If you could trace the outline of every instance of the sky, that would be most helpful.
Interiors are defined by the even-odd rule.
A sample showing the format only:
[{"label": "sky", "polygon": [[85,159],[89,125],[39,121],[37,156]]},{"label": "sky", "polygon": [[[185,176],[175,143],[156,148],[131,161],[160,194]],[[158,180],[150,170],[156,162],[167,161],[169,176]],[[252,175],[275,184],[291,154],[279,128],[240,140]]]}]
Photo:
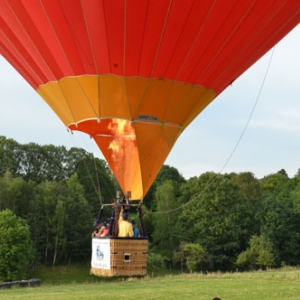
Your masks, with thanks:
[{"label": "sky", "polygon": [[[218,173],[243,172],[251,172],[259,179],[284,169],[291,178],[295,176],[300,168],[300,24],[295,29],[249,69],[220,95],[198,116],[180,136],[164,164],[174,167],[187,179],[209,171]],[[93,140],[87,135],[75,132],[71,135],[60,120],[32,88],[11,66],[0,54],[0,135],[13,139],[19,143],[24,144],[32,142],[42,145],[50,144],[69,148],[74,147],[80,147],[103,159],[102,155]]]}]

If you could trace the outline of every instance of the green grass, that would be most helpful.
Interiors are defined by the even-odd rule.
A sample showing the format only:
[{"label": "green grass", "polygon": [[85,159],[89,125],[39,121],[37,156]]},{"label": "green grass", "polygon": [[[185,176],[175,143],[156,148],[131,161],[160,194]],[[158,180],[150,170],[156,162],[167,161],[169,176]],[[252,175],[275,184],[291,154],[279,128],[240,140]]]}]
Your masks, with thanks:
[{"label": "green grass", "polygon": [[235,273],[187,274],[169,275],[156,277],[149,274],[144,278],[114,279],[101,279],[82,272],[85,267],[74,267],[70,268],[61,267],[41,270],[34,275],[41,275],[34,277],[43,279],[41,287],[29,288],[24,288],[16,287],[6,290],[0,290],[0,299],[3,300],[9,299],[13,300],[18,299],[26,300],[43,299],[56,300],[81,299],[85,300],[94,299],[124,299],[129,300],[146,299],[153,300],[182,299],[191,300],[195,299],[204,300],[211,300],[215,297],[219,297],[223,300],[293,300],[300,299],[300,270],[288,270],[261,272]]}]

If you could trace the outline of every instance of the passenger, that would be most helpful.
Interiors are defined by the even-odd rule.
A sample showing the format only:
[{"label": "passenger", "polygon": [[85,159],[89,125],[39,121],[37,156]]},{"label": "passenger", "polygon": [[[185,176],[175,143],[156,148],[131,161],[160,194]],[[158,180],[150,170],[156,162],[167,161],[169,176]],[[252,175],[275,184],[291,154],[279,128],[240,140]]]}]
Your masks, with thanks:
[{"label": "passenger", "polygon": [[118,226],[119,224],[119,230],[118,237],[133,237],[133,229],[132,224],[128,221],[129,215],[129,213],[124,211],[123,207],[120,212]]},{"label": "passenger", "polygon": [[137,238],[140,237],[139,229],[135,226],[135,220],[131,220],[132,225],[133,229],[133,238]]},{"label": "passenger", "polygon": [[99,237],[104,237],[109,235],[109,224],[103,224],[103,226],[101,228],[100,232]]},{"label": "passenger", "polygon": [[101,225],[100,221],[96,220],[94,224],[95,228],[95,229],[92,234],[92,237],[94,237],[98,235],[101,227]]}]

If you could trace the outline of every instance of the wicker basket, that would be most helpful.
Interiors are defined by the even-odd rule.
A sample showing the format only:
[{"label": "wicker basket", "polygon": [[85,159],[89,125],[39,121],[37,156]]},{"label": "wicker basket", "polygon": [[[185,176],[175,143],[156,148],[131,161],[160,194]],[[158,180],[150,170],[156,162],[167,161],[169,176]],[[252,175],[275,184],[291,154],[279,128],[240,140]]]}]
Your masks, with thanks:
[{"label": "wicker basket", "polygon": [[[115,238],[111,237],[109,238],[93,238],[93,248],[91,268],[90,274],[102,277],[135,276],[145,276],[147,272],[147,256],[148,240],[145,238]],[[97,264],[96,259],[103,260],[103,256],[107,260],[106,264]],[[94,252],[98,250],[99,256]],[[97,245],[100,245],[97,249]]]}]

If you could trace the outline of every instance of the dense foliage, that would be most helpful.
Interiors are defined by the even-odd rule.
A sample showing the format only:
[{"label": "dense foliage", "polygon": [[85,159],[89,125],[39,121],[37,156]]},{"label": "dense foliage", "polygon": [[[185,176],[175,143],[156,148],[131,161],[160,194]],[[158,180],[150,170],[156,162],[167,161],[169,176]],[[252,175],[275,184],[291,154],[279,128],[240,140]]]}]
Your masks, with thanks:
[{"label": "dense foliage", "polygon": [[177,258],[181,243],[192,243],[200,245],[205,251],[205,257],[197,269],[212,270],[249,269],[272,267],[278,267],[284,265],[299,265],[300,236],[299,232],[300,224],[299,206],[300,172],[293,178],[289,178],[284,170],[280,170],[278,173],[269,175],[259,180],[248,172],[237,174],[233,173],[221,175],[209,172],[190,179],[178,186],[178,181],[173,180],[161,182],[156,191],[155,201],[158,201],[157,206],[158,211],[153,213],[151,218],[154,229],[151,233],[153,247],[163,255],[167,255],[175,264],[174,253]]},{"label": "dense foliage", "polygon": [[[167,263],[169,267],[192,271],[207,270],[230,270],[238,268],[242,270],[300,264],[300,172],[290,179],[284,170],[257,180],[251,172],[223,174],[208,172],[186,180],[174,167],[164,166],[144,200],[145,222],[150,244],[150,264],[154,268]],[[13,140],[0,137],[0,211],[8,209],[28,223],[36,255],[36,261],[45,264],[71,263],[75,261],[90,262],[90,236],[93,224],[102,203],[108,203],[113,201],[117,188],[115,179],[105,161],[97,159],[82,149],[73,148],[69,150],[51,145],[41,146],[34,144],[21,145]]]},{"label": "dense foliage", "polygon": [[34,251],[31,240],[29,228],[27,222],[13,214],[10,210],[4,210],[0,212],[0,280],[2,279],[4,281],[21,279],[25,278],[28,268],[30,264],[34,257]]},{"label": "dense foliage", "polygon": [[34,144],[21,145],[13,140],[0,137],[0,211],[8,209],[15,213],[18,217],[23,218],[29,224],[32,240],[37,255],[36,260],[44,264],[70,263],[74,261],[90,261],[91,243],[90,238],[94,221],[97,217],[100,206],[105,202],[112,202],[115,196],[115,184],[111,173],[105,161],[96,158],[82,149],[74,148],[67,150],[63,147],[56,147],[51,145],[41,146]]}]

